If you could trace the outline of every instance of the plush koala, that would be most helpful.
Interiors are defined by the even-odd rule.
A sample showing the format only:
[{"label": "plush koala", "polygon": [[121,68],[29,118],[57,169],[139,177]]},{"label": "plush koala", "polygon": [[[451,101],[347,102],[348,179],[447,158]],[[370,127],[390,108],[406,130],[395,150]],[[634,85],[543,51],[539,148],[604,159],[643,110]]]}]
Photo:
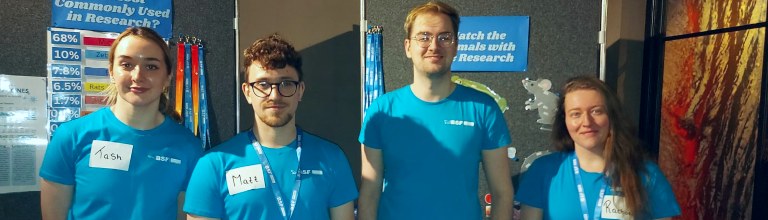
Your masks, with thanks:
[{"label": "plush koala", "polygon": [[552,85],[551,81],[547,79],[531,80],[527,78],[522,81],[524,87],[529,93],[534,95],[534,99],[530,99],[525,102],[525,110],[531,110],[538,109],[539,118],[537,122],[542,124],[551,125],[553,124],[555,115],[557,110],[557,101],[559,97],[555,94],[548,91],[551,89]]}]

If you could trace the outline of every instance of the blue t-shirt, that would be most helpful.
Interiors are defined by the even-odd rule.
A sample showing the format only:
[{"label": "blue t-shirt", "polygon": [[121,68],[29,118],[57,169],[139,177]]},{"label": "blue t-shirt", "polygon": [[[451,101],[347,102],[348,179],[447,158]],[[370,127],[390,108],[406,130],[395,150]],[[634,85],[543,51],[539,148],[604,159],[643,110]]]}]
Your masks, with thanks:
[{"label": "blue t-shirt", "polygon": [[[557,152],[536,159],[522,177],[516,197],[517,201],[529,206],[542,209],[544,219],[581,219],[582,213],[572,161],[575,156],[573,152]],[[651,219],[665,218],[680,215],[681,211],[668,181],[655,163],[647,161],[645,166],[647,173],[641,176],[648,198],[647,205]],[[594,216],[595,208],[601,186],[607,182],[601,173],[588,173],[579,167],[582,178],[590,220]],[[616,210],[615,201],[604,200],[601,209]],[[611,187],[607,185],[605,196],[618,195]],[[604,219],[613,219],[605,216],[600,216]]]},{"label": "blue t-shirt", "polygon": [[[138,130],[130,127],[118,120],[109,108],[103,108],[81,118],[62,124],[55,132],[48,146],[40,171],[40,176],[46,180],[66,185],[73,185],[73,197],[68,219],[176,219],[179,192],[185,191],[190,176],[198,159],[202,154],[201,142],[187,129],[181,126],[168,117],[158,127],[148,130]],[[126,162],[121,165],[109,166],[119,161]]]},{"label": "blue t-shirt", "polygon": [[[267,174],[249,137],[250,130],[239,134],[222,144],[214,148],[201,158],[194,171],[186,195],[184,210],[193,215],[224,219],[259,219],[264,220],[283,219]],[[303,131],[301,159],[301,184],[296,206],[291,219],[330,219],[329,209],[357,199],[358,193],[347,158],[337,145]],[[295,139],[290,145],[275,149],[262,147],[280,187],[286,211],[290,213],[290,203],[298,162],[296,153],[297,143]],[[232,194],[228,180],[235,182],[233,176],[236,170],[254,166],[261,170],[261,178],[251,178],[265,185]],[[245,176],[256,177],[260,174],[238,172],[238,181],[245,180]]]},{"label": "blue t-shirt", "polygon": [[376,99],[366,112],[359,139],[362,144],[382,151],[384,168],[384,188],[379,201],[378,218],[383,220],[396,219],[482,219],[481,206],[478,197],[479,163],[482,159],[482,151],[496,149],[510,144],[511,140],[506,122],[497,104],[487,94],[457,84],[455,90],[446,98],[437,102],[425,102],[416,97],[409,86],[395,90]]}]

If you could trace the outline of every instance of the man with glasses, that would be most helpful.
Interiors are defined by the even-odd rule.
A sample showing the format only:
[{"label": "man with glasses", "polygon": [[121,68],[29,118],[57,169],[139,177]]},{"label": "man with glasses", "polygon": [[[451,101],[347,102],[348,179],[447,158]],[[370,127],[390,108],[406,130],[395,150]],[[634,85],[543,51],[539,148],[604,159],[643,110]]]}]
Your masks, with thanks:
[{"label": "man with glasses", "polygon": [[456,219],[465,220],[483,218],[478,194],[479,162],[482,161],[487,181],[493,197],[492,219],[511,219],[513,196],[506,146],[511,142],[509,132],[502,113],[491,97],[470,88],[452,83],[450,68],[457,51],[458,13],[450,5],[437,1],[432,1],[413,8],[408,15],[404,26],[407,36],[404,40],[405,55],[413,62],[413,83],[377,98],[366,111],[359,138],[362,145],[362,181],[359,203],[359,219]]},{"label": "man with glasses", "polygon": [[245,81],[241,87],[244,95],[255,112],[255,120],[253,128],[236,136],[208,152],[198,163],[193,173],[188,187],[184,208],[190,219],[259,219],[263,220],[284,219],[337,219],[354,220],[353,202],[357,197],[357,189],[346,157],[337,145],[302,130],[295,125],[295,113],[304,91],[305,86],[302,79],[301,58],[292,46],[275,34],[255,42],[244,52]]}]

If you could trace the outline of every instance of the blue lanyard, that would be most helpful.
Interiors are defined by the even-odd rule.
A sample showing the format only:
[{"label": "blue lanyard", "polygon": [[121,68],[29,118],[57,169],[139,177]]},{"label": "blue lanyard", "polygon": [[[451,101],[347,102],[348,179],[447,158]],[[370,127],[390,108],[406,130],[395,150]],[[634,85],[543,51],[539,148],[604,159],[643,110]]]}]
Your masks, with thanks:
[{"label": "blue lanyard", "polygon": [[270,165],[269,162],[264,153],[261,145],[256,138],[251,129],[249,137],[251,138],[252,144],[258,154],[260,160],[270,179],[271,183],[272,191],[280,209],[282,215],[285,220],[290,219],[296,206],[299,191],[301,183],[301,174],[300,165],[302,141],[302,131],[297,126],[297,147],[296,151],[297,157],[297,163],[296,176],[294,186],[292,192],[290,204],[290,211],[291,212],[287,213],[285,207],[281,189],[277,182]]},{"label": "blue lanyard", "polygon": [[185,49],[184,78],[184,88],[183,109],[184,109],[183,113],[184,123],[187,128],[194,132],[193,109],[192,103],[191,82],[192,75],[191,64],[191,44],[184,44]]},{"label": "blue lanyard", "polygon": [[[577,186],[581,208],[584,220],[588,220],[588,211],[586,198],[584,188],[579,169],[579,165],[578,160],[574,152],[573,165],[574,173],[574,177],[577,183]],[[602,182],[601,189],[599,193],[599,197],[596,206],[595,204],[594,219],[601,219],[601,208],[603,199],[605,194],[606,184]]]},{"label": "blue lanyard", "polygon": [[200,98],[200,114],[201,120],[200,127],[200,131],[203,150],[205,150],[210,146],[209,129],[209,123],[207,103],[206,84],[205,79],[204,56],[204,48],[201,43],[198,48],[199,52],[198,54],[199,58],[199,74]]},{"label": "blue lanyard", "polygon": [[364,89],[364,111],[369,106],[373,99],[372,93],[373,75],[374,68],[373,61],[373,33],[366,33],[366,49],[365,66]]}]

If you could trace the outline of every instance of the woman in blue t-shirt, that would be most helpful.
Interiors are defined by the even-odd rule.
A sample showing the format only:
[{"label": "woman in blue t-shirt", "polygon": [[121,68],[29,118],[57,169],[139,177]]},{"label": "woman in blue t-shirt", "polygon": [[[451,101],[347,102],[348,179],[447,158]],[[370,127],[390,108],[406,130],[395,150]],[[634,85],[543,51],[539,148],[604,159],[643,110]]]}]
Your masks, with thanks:
[{"label": "woman in blue t-shirt", "polygon": [[180,120],[167,96],[168,87],[170,83],[171,64],[168,46],[154,30],[142,27],[130,27],[119,35],[112,44],[108,55],[110,84],[106,91],[108,106],[75,120],[62,124],[55,132],[49,144],[40,170],[41,182],[41,206],[43,219],[172,219],[185,217],[180,209],[190,174],[202,152],[200,141],[187,129],[179,125],[175,120]]},{"label": "woman in blue t-shirt", "polygon": [[636,139],[630,125],[624,118],[620,103],[604,82],[594,77],[580,76],[569,79],[562,89],[553,130],[554,147],[558,152],[538,158],[523,175],[516,199],[522,203],[521,219],[655,219],[673,217],[681,213],[669,183],[657,165],[648,158]]}]

